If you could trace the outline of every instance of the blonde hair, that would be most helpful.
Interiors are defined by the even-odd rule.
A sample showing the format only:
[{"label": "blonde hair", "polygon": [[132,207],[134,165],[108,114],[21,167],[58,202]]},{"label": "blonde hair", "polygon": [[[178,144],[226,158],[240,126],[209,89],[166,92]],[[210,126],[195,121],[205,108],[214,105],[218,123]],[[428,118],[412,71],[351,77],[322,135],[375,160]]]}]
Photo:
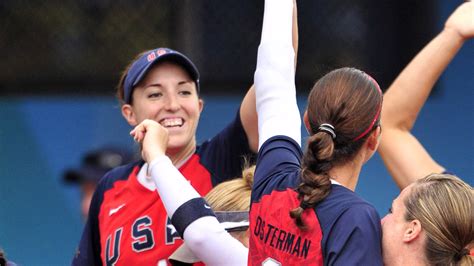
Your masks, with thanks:
[{"label": "blonde hair", "polygon": [[410,194],[406,198],[404,203],[407,209],[405,219],[409,221],[416,219],[420,221],[422,227],[426,234],[425,253],[426,259],[429,265],[474,265],[474,260],[469,254],[469,249],[473,243],[474,239],[474,192],[471,186],[455,176],[446,174],[432,174],[415,182]]},{"label": "blonde hair", "polygon": [[[222,183],[213,188],[205,197],[206,200],[214,211],[249,211],[252,186],[255,168],[255,165],[249,167],[245,167],[242,173],[242,178],[238,178],[228,181]],[[243,239],[247,233],[245,232],[232,232],[231,234],[238,239]]]},{"label": "blonde hair", "polygon": [[249,210],[250,204],[251,189],[252,189],[254,170],[255,172],[255,165],[250,167],[246,167],[242,172],[242,178],[238,178],[228,181],[222,183],[213,188],[205,197],[206,201],[208,202],[214,211],[242,211]]}]

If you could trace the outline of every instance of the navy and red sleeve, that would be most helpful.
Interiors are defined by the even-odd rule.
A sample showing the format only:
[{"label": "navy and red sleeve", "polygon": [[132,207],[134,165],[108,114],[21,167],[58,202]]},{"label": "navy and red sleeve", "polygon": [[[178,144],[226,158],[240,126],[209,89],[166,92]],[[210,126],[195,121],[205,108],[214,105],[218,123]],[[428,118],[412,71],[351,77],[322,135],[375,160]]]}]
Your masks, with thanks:
[{"label": "navy and red sleeve", "polygon": [[381,227],[380,218],[376,210],[368,204],[359,204],[353,206],[342,213],[326,238],[325,258],[324,265],[383,265],[381,243]]},{"label": "navy and red sleeve", "polygon": [[301,162],[302,152],[298,143],[290,137],[284,136],[274,136],[267,140],[260,149],[257,159],[257,164],[254,177],[254,184],[252,190],[252,202],[258,202],[262,196],[270,194],[274,190],[284,190],[290,187],[296,187],[299,182],[297,178],[301,168]]},{"label": "navy and red sleeve", "polygon": [[211,139],[203,143],[199,148],[197,152],[201,159],[201,163],[206,167],[211,174],[213,186],[225,181],[241,176],[243,162],[245,157],[250,158],[251,159],[254,155],[249,146],[248,139],[242,124],[239,111],[231,123],[227,125],[224,129]]}]

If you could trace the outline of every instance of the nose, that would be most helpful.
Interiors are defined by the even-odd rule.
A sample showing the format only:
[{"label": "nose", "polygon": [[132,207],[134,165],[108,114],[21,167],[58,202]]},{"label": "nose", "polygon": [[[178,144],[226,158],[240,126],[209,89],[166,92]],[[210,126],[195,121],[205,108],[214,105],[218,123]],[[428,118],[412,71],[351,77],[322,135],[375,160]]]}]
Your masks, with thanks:
[{"label": "nose", "polygon": [[166,109],[170,111],[175,111],[179,110],[180,106],[179,101],[176,95],[172,94],[170,94],[167,96]]}]

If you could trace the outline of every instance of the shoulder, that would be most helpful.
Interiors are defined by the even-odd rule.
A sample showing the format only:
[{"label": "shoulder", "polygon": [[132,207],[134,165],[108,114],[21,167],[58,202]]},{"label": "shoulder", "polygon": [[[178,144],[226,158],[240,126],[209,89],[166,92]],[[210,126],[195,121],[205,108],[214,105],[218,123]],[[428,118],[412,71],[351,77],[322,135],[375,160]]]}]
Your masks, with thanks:
[{"label": "shoulder", "polygon": [[114,183],[121,180],[126,180],[129,176],[135,167],[137,166],[141,167],[144,163],[144,161],[140,160],[128,164],[117,167],[112,169],[103,176],[100,180],[97,187],[96,192],[101,194],[113,187]]},{"label": "shoulder", "polygon": [[298,144],[292,139],[286,136],[274,136],[265,141],[259,150],[254,178],[254,182],[252,196],[252,201],[259,201],[262,196],[270,194],[275,190],[284,191],[289,188],[293,188],[297,186],[299,182],[299,176],[301,168],[301,164],[300,159],[302,155],[302,151]]},{"label": "shoulder", "polygon": [[333,185],[331,193],[321,204],[316,207],[318,217],[323,233],[322,248],[326,261],[331,265],[351,261],[351,265],[382,265],[381,250],[381,241],[382,235],[380,218],[374,207],[369,203],[361,198],[353,192],[344,187],[337,185]]},{"label": "shoulder", "polygon": [[351,190],[339,185],[331,185],[331,192],[325,200],[315,207],[316,212],[320,221],[322,228],[332,228],[335,226],[342,226],[347,229],[361,226],[364,228],[369,228],[379,230],[380,226],[380,216],[373,205],[363,199]]},{"label": "shoulder", "polygon": [[262,160],[262,157],[274,157],[280,160],[288,160],[289,156],[299,162],[303,154],[300,145],[296,141],[289,137],[281,135],[277,135],[270,138],[263,143],[259,150],[258,155],[258,160]]}]

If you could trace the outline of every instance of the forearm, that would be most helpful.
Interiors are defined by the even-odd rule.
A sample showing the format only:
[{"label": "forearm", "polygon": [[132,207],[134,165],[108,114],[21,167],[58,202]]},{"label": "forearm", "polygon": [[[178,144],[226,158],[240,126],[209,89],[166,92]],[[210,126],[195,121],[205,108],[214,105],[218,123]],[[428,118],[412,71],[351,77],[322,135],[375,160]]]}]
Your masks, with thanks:
[{"label": "forearm", "polygon": [[149,166],[149,171],[153,179],[163,203],[167,211],[169,217],[172,217],[178,207],[192,199],[201,197],[198,193],[184,177],[175,166],[174,166],[169,158],[165,156],[161,156],[152,161]]},{"label": "forearm", "polygon": [[[257,152],[258,148],[258,117],[256,107],[255,85],[252,85],[243,99],[242,104],[240,110],[241,121],[249,141],[249,146],[253,152]],[[299,39],[298,26],[297,9],[296,0],[293,0],[292,28],[292,44],[294,52],[294,68],[296,69],[298,49]]]},{"label": "forearm", "polygon": [[450,29],[444,29],[441,33],[436,36],[429,44],[424,47],[399,75],[384,95],[384,103],[382,113],[382,125],[386,128],[394,128],[409,131],[413,126],[420,110],[424,104],[434,85],[448,65],[462,46],[465,40],[456,32]]},{"label": "forearm", "polygon": [[229,234],[217,220],[215,217],[202,217],[188,226],[184,232],[184,239],[186,244],[198,258],[199,258],[207,265],[247,265],[248,249],[240,242]]},{"label": "forearm", "polygon": [[275,135],[284,135],[292,137],[300,144],[300,128],[301,122],[296,102],[296,91],[294,81],[294,53],[292,29],[293,29],[293,0],[287,0],[283,1],[265,1],[265,12],[264,16],[261,41],[258,52],[257,67],[255,74],[256,102],[257,102],[259,138],[259,147],[269,138]]}]

